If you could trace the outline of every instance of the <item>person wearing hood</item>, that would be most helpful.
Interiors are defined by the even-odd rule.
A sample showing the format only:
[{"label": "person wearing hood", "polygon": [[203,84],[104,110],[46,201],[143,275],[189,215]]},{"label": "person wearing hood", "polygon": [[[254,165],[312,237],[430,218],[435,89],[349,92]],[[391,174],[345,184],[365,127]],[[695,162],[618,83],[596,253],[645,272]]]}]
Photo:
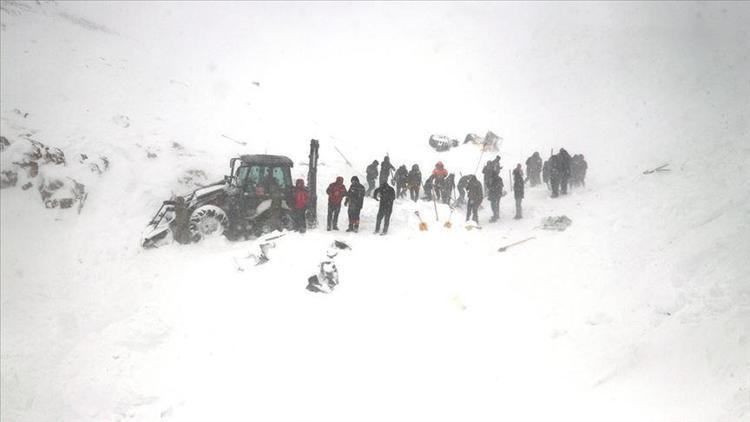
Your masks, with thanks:
[{"label": "person wearing hood", "polygon": [[561,176],[560,164],[559,163],[560,159],[558,154],[553,154],[549,160],[549,178],[552,192],[551,197],[555,198],[559,197],[560,184]]},{"label": "person wearing hood", "polygon": [[406,184],[408,175],[408,171],[405,165],[401,165],[396,171],[394,177],[396,188],[397,198],[403,198],[406,194],[407,189]]},{"label": "person wearing hood", "polygon": [[432,199],[432,195],[436,195],[436,199],[440,199],[440,195],[443,187],[444,182],[448,175],[447,168],[446,170],[442,161],[438,161],[435,166],[432,173],[432,182],[431,186],[430,199]]},{"label": "person wearing hood", "polygon": [[407,176],[407,185],[410,193],[410,197],[415,203],[419,199],[419,195],[422,182],[422,177],[421,172],[418,165],[414,164],[409,172]]},{"label": "person wearing hood", "polygon": [[463,206],[466,202],[466,190],[469,182],[472,176],[473,175],[464,175],[460,177],[457,185],[457,189],[459,196],[456,202],[456,206]]},{"label": "person wearing hood", "polygon": [[342,176],[337,177],[335,182],[331,183],[326,190],[328,197],[327,231],[339,229],[337,224],[342,200],[347,195],[347,190],[343,182],[344,180]]},{"label": "person wearing hood", "polygon": [[349,224],[347,232],[358,232],[360,219],[360,213],[362,208],[365,195],[365,188],[359,181],[358,176],[353,176],[351,179],[351,183],[345,199],[345,204],[348,208],[348,212]]},{"label": "person wearing hood", "polygon": [[300,178],[296,180],[295,186],[292,190],[293,201],[292,206],[292,216],[295,230],[305,234],[306,228],[306,211],[309,198],[309,193],[307,188],[304,183],[304,180]]},{"label": "person wearing hood", "polygon": [[379,233],[381,225],[381,221],[384,223],[381,235],[387,234],[391,212],[392,214],[393,203],[395,199],[395,191],[386,181],[380,185],[381,186],[374,191],[374,198],[379,201],[379,208],[376,223],[375,234]]},{"label": "person wearing hood", "polygon": [[567,190],[571,172],[571,157],[567,151],[563,148],[561,148],[558,154],[558,163],[560,179],[560,193],[563,195],[567,195]]},{"label": "person wearing hood", "polygon": [[490,176],[489,183],[486,187],[488,194],[487,196],[490,203],[493,215],[490,220],[491,223],[495,222],[499,220],[499,206],[500,200],[502,196],[502,192],[504,184],[500,175],[494,173]]},{"label": "person wearing hood", "polygon": [[391,163],[389,157],[385,156],[380,167],[379,184],[381,185],[389,180],[391,174],[395,168]]},{"label": "person wearing hood", "polygon": [[441,189],[441,198],[443,203],[450,205],[451,200],[453,195],[453,192],[455,188],[455,175],[451,172],[446,178],[443,183]]},{"label": "person wearing hood", "polygon": [[467,212],[466,219],[467,223],[471,219],[478,223],[478,209],[483,199],[483,191],[481,182],[472,174],[467,187],[467,195],[468,199],[467,204]]},{"label": "person wearing hood", "polygon": [[524,177],[522,167],[520,163],[519,163],[513,172],[513,184],[514,194],[516,209],[516,214],[513,219],[522,219],[522,201],[524,197]]},{"label": "person wearing hood", "polygon": [[527,176],[531,186],[533,187],[538,185],[541,183],[541,179],[540,175],[542,170],[543,162],[539,153],[540,152],[534,152],[526,161]]},{"label": "person wearing hood", "polygon": [[378,168],[379,162],[375,159],[366,169],[366,177],[368,185],[367,192],[366,190],[366,195],[369,196],[376,186],[376,181],[379,172]]}]

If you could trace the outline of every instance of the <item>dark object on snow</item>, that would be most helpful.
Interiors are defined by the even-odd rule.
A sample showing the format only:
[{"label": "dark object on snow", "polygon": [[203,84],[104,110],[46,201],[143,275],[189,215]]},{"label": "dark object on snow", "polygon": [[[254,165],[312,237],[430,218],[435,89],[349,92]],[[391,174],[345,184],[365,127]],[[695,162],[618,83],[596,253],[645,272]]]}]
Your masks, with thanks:
[{"label": "dark object on snow", "polygon": [[525,239],[509,244],[498,249],[498,252],[504,252],[508,250],[510,248],[516,245],[526,242],[530,240],[535,239],[535,237],[530,237],[526,239]]},{"label": "dark object on snow", "polygon": [[572,220],[566,216],[562,216],[552,217],[545,217],[542,222],[542,229],[547,230],[564,231],[572,224]]},{"label": "dark object on snow", "polygon": [[10,146],[10,143],[6,137],[2,136],[0,136],[0,151],[3,151],[6,147]]},{"label": "dark object on snow", "polygon": [[442,152],[447,151],[454,147],[458,146],[459,144],[458,140],[449,138],[442,135],[438,135],[432,134],[429,139],[429,145],[438,152]]},{"label": "dark object on snow", "polygon": [[318,274],[308,278],[308,284],[306,289],[312,292],[321,293],[331,293],[339,283],[339,276],[337,268],[334,261],[331,258],[320,263]]},{"label": "dark object on snow", "polygon": [[644,171],[643,174],[661,173],[665,172],[669,172],[672,170],[668,168],[666,168],[670,165],[667,163],[655,168]]},{"label": "dark object on snow", "polygon": [[342,241],[336,240],[335,239],[332,245],[334,247],[341,250],[351,250],[352,248],[346,243]]},{"label": "dark object on snow", "polygon": [[[207,237],[225,234],[229,239],[243,239],[280,229],[290,229],[294,227],[292,215],[293,202],[291,171],[293,163],[288,157],[272,155],[243,155],[230,159],[230,173],[222,180],[196,190],[183,197],[184,205],[179,205],[176,199],[165,201],[149,223],[142,242],[143,247],[152,247],[174,239],[181,243],[195,242]],[[310,166],[308,170],[308,184],[311,193],[307,206],[309,219],[314,213],[318,142],[311,139],[310,150]],[[175,218],[176,206],[182,206],[188,218],[180,220]],[[173,233],[187,230],[187,236],[176,238]]]},{"label": "dark object on snow", "polygon": [[10,170],[4,170],[0,172],[0,189],[5,188],[12,187],[16,185],[18,181],[18,176],[17,172]]}]

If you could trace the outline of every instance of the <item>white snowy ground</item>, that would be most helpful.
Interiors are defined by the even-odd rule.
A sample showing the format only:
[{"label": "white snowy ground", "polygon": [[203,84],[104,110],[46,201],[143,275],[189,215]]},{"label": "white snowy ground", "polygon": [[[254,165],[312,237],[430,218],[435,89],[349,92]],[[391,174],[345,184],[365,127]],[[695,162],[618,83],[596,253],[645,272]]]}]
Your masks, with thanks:
[{"label": "white snowy ground", "polygon": [[[425,138],[353,144],[332,137],[305,113],[282,113],[283,100],[266,93],[270,109],[235,111],[254,93],[252,85],[217,88],[225,79],[167,65],[186,56],[165,54],[169,43],[145,43],[135,30],[102,15],[103,5],[51,4],[28,8],[4,2],[2,15],[2,134],[12,142],[24,142],[19,135],[34,129],[36,139],[67,151],[107,154],[112,170],[87,186],[91,196],[80,214],[43,208],[36,192],[12,188],[0,190],[0,382],[0,417],[3,421],[204,420],[439,420],[742,421],[750,417],[750,197],[748,187],[748,32],[719,32],[714,21],[728,5],[699,6],[713,40],[733,41],[709,51],[716,56],[707,73],[669,62],[664,68],[686,75],[685,86],[704,90],[682,93],[680,108],[658,114],[595,104],[584,116],[599,128],[627,129],[585,149],[585,140],[562,136],[590,158],[589,186],[553,202],[543,188],[527,190],[524,221],[511,220],[511,200],[503,199],[501,221],[482,230],[464,231],[456,214],[452,230],[441,227],[449,212],[441,206],[439,223],[430,203],[397,202],[388,237],[372,236],[376,202],[366,202],[361,233],[294,232],[277,241],[267,265],[255,267],[245,258],[255,244],[214,239],[200,244],[140,250],[139,233],[162,199],[185,188],[175,181],[184,169],[199,168],[219,179],[231,155],[243,152],[283,153],[302,163],[310,136],[322,139],[320,184],[353,173],[331,147],[338,145],[359,170],[388,151],[397,164],[417,158],[425,173],[438,158],[453,171],[473,172],[479,152],[468,146],[443,155],[428,151]],[[334,238],[347,241],[353,248],[337,258],[342,283],[331,296],[306,292],[306,281]],[[560,145],[507,138],[502,152],[506,169],[530,151]],[[565,214],[574,222],[565,233],[538,230],[541,217]],[[151,13],[166,20],[187,10],[161,5]],[[672,173],[641,175],[642,169],[670,161]],[[497,247],[530,236],[537,238],[500,255]],[[727,27],[748,14],[748,8],[733,5]],[[430,231],[418,232],[415,208],[425,216]],[[641,128],[622,122],[641,112]],[[243,148],[220,135],[251,142]],[[132,125],[122,128],[118,115],[127,115]],[[294,176],[304,175],[306,167],[297,165]],[[169,148],[177,140],[187,152]],[[635,62],[644,68],[659,64]]]}]

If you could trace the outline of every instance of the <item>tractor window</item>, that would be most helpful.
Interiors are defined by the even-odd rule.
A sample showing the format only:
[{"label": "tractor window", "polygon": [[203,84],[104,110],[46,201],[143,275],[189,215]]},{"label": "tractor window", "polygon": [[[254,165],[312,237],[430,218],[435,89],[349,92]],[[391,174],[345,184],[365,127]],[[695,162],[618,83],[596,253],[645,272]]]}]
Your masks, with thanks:
[{"label": "tractor window", "polygon": [[265,189],[268,190],[273,183],[282,188],[286,188],[290,186],[291,180],[287,175],[284,167],[271,167],[256,165],[240,167],[237,171],[238,184],[246,191],[252,190],[259,185]]}]

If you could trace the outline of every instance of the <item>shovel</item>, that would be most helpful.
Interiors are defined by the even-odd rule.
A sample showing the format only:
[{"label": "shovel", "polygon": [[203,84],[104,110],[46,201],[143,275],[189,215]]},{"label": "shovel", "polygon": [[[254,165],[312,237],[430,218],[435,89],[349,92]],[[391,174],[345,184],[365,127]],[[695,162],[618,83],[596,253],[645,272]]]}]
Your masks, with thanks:
[{"label": "shovel", "polygon": [[420,215],[418,211],[415,211],[415,215],[419,218],[420,222],[419,225],[419,230],[422,231],[427,231],[428,229],[427,223],[426,223],[422,220]]},{"label": "shovel", "polygon": [[454,207],[450,207],[450,212],[448,220],[444,223],[444,227],[449,229],[452,227],[451,218],[454,211]]},{"label": "shovel", "polygon": [[498,249],[498,252],[504,252],[506,251],[513,246],[523,243],[530,240],[535,239],[535,237],[529,237],[529,238],[512,243],[508,245],[502,247]]}]

